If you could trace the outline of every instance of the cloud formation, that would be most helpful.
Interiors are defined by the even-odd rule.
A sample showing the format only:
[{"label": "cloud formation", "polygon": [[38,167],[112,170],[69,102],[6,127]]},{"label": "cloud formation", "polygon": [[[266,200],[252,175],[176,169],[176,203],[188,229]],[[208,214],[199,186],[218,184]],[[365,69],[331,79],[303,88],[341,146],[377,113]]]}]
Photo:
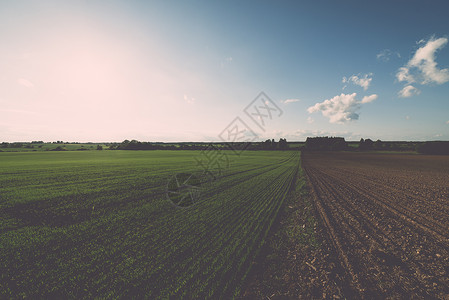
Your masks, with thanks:
[{"label": "cloud formation", "polygon": [[367,103],[369,103],[377,99],[378,97],[378,95],[377,94],[373,94],[369,96],[364,96],[361,101],[362,104]]},{"label": "cloud formation", "polygon": [[[345,83],[351,83],[355,85],[361,86],[365,91],[367,90],[372,80],[372,73],[369,73],[359,77],[359,75],[353,75],[348,78],[344,77],[343,76],[342,82]],[[343,88],[344,89],[346,86]]]},{"label": "cloud formation", "polygon": [[402,90],[398,92],[398,96],[402,98],[404,98],[411,97],[411,96],[420,94],[420,90],[415,87],[411,85],[406,85]]},{"label": "cloud formation", "polygon": [[422,39],[418,44],[426,44],[417,49],[413,57],[409,60],[407,64],[399,68],[396,77],[399,82],[406,82],[407,84],[399,93],[399,97],[410,97],[419,93],[418,89],[411,85],[411,83],[415,83],[423,85],[432,84],[442,84],[449,81],[449,68],[441,69],[437,67],[437,63],[435,60],[435,53],[446,45],[449,40],[446,38],[431,38],[426,42]]},{"label": "cloud formation", "polygon": [[301,101],[299,100],[301,99],[288,99],[284,100],[281,100],[281,103],[286,104],[297,102]]},{"label": "cloud formation", "polygon": [[376,56],[379,61],[381,61],[386,62],[390,60],[390,57],[395,56],[399,58],[401,57],[399,53],[398,52],[394,52],[389,49],[385,49],[376,55]]},{"label": "cloud formation", "polygon": [[357,93],[345,94],[341,94],[329,99],[310,107],[306,110],[310,113],[319,112],[320,110],[324,117],[328,117],[330,123],[342,124],[349,121],[359,120],[359,115],[358,111],[360,108],[361,104],[368,103],[374,101],[377,97],[376,93],[369,96],[363,97],[362,102],[356,99]]},{"label": "cloud formation", "polygon": [[397,78],[400,82],[405,81],[409,83],[414,83],[415,81],[414,76],[410,74],[409,68],[405,67],[400,67],[396,75]]}]

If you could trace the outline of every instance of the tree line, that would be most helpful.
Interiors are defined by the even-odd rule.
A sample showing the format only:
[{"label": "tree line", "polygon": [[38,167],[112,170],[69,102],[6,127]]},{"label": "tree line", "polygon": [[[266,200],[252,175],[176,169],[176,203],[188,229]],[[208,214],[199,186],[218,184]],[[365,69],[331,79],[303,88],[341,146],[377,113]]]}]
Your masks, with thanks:
[{"label": "tree line", "polygon": [[[169,144],[169,145],[161,143],[142,142],[135,140],[124,140],[123,142],[114,144],[114,143],[109,146],[109,150],[202,150],[208,145],[205,143],[197,144],[193,143],[191,144],[187,143]],[[287,140],[285,138],[281,138],[277,143],[274,139],[268,139],[264,142],[260,142],[246,143],[244,146],[246,150],[288,150],[289,148]],[[243,145],[240,143],[212,143],[214,147],[220,149],[220,148],[225,149],[236,146],[237,147]]]}]

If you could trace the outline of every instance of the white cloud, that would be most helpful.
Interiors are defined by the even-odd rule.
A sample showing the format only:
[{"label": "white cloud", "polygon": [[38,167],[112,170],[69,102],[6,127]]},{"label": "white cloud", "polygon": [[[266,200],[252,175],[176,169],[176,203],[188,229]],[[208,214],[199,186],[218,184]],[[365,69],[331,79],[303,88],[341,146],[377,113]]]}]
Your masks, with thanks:
[{"label": "white cloud", "polygon": [[400,92],[399,90],[398,96],[402,98],[406,98],[411,97],[411,96],[420,94],[420,90],[415,87],[411,85],[406,85]]},{"label": "white cloud", "polygon": [[[343,76],[342,82],[345,83],[351,83],[360,86],[366,91],[368,88],[372,80],[372,73],[369,73],[359,77],[359,75],[353,75],[348,78],[344,77]],[[343,89],[347,86],[345,84],[345,86]]]},{"label": "white cloud", "polygon": [[[435,53],[446,45],[449,40],[446,38],[430,38],[423,47],[418,48],[413,56],[406,65],[398,69],[396,76],[399,82],[405,81],[405,82],[409,83],[417,82],[421,84],[429,84],[433,83],[438,84],[442,84],[449,81],[449,69],[439,69],[435,60]],[[422,44],[426,41],[421,41],[417,44]]]},{"label": "white cloud", "polygon": [[364,96],[362,99],[361,103],[369,103],[377,99],[378,97],[378,95],[377,94],[373,94],[369,96]]},{"label": "white cloud", "polygon": [[362,101],[356,99],[357,93],[349,94],[341,94],[329,99],[310,107],[306,110],[310,113],[317,112],[321,111],[322,115],[328,118],[330,123],[334,123],[341,124],[349,121],[358,120],[359,116],[358,111],[362,103],[366,103],[374,101],[378,96],[374,94],[369,96],[364,97]]},{"label": "white cloud", "polygon": [[399,58],[401,57],[399,53],[398,52],[394,52],[389,49],[385,49],[376,55],[376,56],[378,60],[386,62],[390,60],[390,57],[395,56],[397,56]]},{"label": "white cloud", "polygon": [[397,74],[396,75],[397,79],[402,82],[403,81],[405,81],[409,83],[414,83],[415,81],[414,76],[410,74],[409,69],[410,68],[404,67],[400,67]]},{"label": "white cloud", "polygon": [[184,99],[186,102],[186,103],[190,104],[194,104],[195,102],[195,98],[191,97],[188,97],[185,93],[184,95]]},{"label": "white cloud", "polygon": [[20,78],[17,80],[18,84],[19,84],[28,88],[30,88],[34,87],[34,84],[28,80],[23,78]]},{"label": "white cloud", "polygon": [[307,119],[307,123],[311,124],[314,123],[314,119],[313,118],[309,116]]},{"label": "white cloud", "polygon": [[407,120],[411,119],[409,118],[411,117],[407,115],[405,118]]},{"label": "white cloud", "polygon": [[281,103],[286,104],[297,102],[301,101],[299,100],[301,99],[288,99],[284,100],[281,100]]}]

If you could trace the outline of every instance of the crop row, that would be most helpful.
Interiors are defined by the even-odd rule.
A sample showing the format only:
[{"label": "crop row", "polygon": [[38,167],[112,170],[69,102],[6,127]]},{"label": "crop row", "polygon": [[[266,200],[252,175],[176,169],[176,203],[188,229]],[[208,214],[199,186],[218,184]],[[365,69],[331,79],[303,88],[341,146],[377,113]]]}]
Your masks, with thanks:
[{"label": "crop row", "polygon": [[[94,153],[53,153],[58,156],[53,161],[48,153],[29,153],[8,157],[9,161],[0,168],[0,211],[5,217],[0,223],[0,295],[11,297],[123,297],[131,294],[153,298],[171,296],[207,297],[232,296],[250,268],[250,262],[258,252],[296,175],[299,159],[298,152],[247,152],[238,157],[234,157],[230,167],[224,170],[221,178],[202,184],[200,201],[193,206],[181,209],[174,207],[167,198],[165,191],[167,179],[178,172],[200,172],[190,151],[163,151],[145,152],[117,151]],[[33,215],[41,222],[29,222]]]}]

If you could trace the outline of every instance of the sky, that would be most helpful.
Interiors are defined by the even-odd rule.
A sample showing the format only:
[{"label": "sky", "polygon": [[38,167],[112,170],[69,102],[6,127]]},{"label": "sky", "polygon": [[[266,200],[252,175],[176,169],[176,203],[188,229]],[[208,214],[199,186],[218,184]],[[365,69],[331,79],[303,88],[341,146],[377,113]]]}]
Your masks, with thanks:
[{"label": "sky", "polygon": [[285,138],[289,141],[302,141],[309,136],[341,136],[349,140],[370,139],[419,141],[428,140],[449,140],[449,1],[226,1],[90,1],[0,0],[0,142],[29,141],[37,140],[50,141],[107,142],[129,140],[173,142],[180,141],[227,141],[258,140]]}]

